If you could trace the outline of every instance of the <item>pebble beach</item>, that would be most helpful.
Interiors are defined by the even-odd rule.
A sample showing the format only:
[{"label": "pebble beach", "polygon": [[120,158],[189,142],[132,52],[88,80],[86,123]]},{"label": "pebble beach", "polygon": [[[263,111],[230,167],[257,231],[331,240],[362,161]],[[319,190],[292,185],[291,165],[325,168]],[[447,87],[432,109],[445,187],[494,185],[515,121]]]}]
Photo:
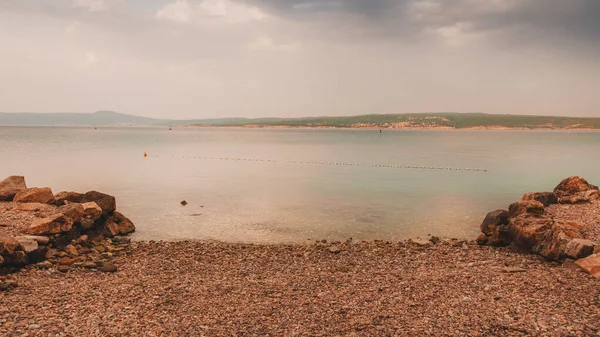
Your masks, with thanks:
[{"label": "pebble beach", "polygon": [[119,271],[111,273],[75,268],[65,273],[29,265],[15,275],[20,285],[10,292],[0,293],[0,335],[8,336],[338,336],[594,336],[600,332],[600,289],[598,281],[569,262],[561,263],[547,262],[538,256],[513,253],[504,248],[493,248],[455,240],[431,240],[437,243],[401,242],[320,243],[309,245],[253,245],[210,242],[132,242],[124,253],[113,260]]}]

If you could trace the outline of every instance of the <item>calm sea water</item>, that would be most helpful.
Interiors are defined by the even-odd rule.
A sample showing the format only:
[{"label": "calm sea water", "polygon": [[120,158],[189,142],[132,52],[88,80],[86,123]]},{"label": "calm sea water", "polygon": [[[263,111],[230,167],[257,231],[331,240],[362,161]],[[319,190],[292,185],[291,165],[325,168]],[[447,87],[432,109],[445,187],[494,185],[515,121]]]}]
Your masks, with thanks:
[{"label": "calm sea water", "polygon": [[[16,174],[25,175],[29,186],[50,186],[54,192],[98,190],[117,196],[118,209],[137,223],[136,239],[213,239],[234,242],[304,242],[317,239],[396,239],[432,235],[450,237],[473,238],[478,234],[480,222],[488,211],[505,207],[527,191],[550,190],[562,179],[571,175],[580,175],[595,183],[600,183],[600,132],[567,131],[404,131],[342,130],[191,128],[170,130],[153,128],[31,128],[0,127],[0,177]],[[372,164],[473,168],[487,169],[487,172],[382,168]],[[354,163],[360,166],[350,166],[290,163],[285,161]],[[266,162],[240,161],[231,158],[262,159]],[[179,204],[183,199],[189,202],[185,208]],[[187,158],[207,156],[213,160]]]}]

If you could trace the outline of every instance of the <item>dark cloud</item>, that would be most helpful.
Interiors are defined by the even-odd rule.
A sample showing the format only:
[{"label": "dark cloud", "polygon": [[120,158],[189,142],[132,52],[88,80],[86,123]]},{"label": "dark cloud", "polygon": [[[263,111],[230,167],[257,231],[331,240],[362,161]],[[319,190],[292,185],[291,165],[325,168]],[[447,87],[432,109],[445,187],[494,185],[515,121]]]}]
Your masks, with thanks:
[{"label": "dark cloud", "polygon": [[416,36],[423,32],[456,25],[464,24],[469,33],[496,32],[498,37],[506,43],[518,43],[546,44],[566,42],[580,42],[585,43],[600,42],[600,1],[594,0],[369,0],[239,0],[243,3],[256,6],[274,15],[300,21],[322,21],[339,29],[350,28],[356,29],[360,26],[373,37],[377,36],[387,38]]}]

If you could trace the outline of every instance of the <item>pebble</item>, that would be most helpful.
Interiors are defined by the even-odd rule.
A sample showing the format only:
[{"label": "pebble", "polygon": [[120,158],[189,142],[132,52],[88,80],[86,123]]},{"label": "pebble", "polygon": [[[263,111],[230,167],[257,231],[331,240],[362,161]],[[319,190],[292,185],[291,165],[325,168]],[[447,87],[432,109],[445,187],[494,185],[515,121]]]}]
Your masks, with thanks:
[{"label": "pebble", "polygon": [[111,262],[107,262],[103,264],[100,269],[101,271],[106,272],[112,273],[117,271],[117,267],[112,263]]}]

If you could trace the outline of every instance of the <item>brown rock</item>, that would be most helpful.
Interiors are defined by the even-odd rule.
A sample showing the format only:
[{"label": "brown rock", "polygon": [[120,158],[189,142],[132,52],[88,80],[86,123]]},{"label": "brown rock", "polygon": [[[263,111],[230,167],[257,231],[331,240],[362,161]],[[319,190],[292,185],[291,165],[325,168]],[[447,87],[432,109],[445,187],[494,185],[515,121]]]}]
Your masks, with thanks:
[{"label": "brown rock", "polygon": [[332,247],[331,245],[328,249],[329,252],[334,254],[338,254],[342,251],[341,250],[338,246],[334,245]]},{"label": "brown rock", "polygon": [[94,202],[86,202],[88,203],[83,203],[82,206],[84,210],[84,218],[92,221],[92,223],[99,219],[102,215],[102,209]]},{"label": "brown rock", "polygon": [[16,210],[20,211],[33,212],[43,211],[44,212],[53,212],[55,209],[55,207],[51,205],[47,204],[37,203],[22,203],[17,206]]},{"label": "brown rock", "polygon": [[82,230],[89,230],[93,229],[95,225],[95,221],[90,219],[82,218],[79,223],[79,227],[80,226]]},{"label": "brown rock", "polygon": [[576,259],[583,258],[593,254],[594,250],[595,242],[586,239],[576,238],[567,243],[565,250],[565,255],[571,258]]},{"label": "brown rock", "polygon": [[600,198],[600,191],[596,190],[588,190],[588,191],[576,193],[577,194],[564,196],[559,199],[559,203],[564,204],[579,204],[588,203],[592,201]]},{"label": "brown rock", "polygon": [[416,239],[410,239],[409,242],[415,245],[424,247],[428,247],[433,245],[433,243],[432,242],[428,240]]},{"label": "brown rock", "polygon": [[13,200],[14,202],[27,203],[33,202],[37,203],[41,203],[50,204],[54,202],[54,197],[50,188],[44,187],[46,188],[29,188],[25,190],[19,192],[15,195]]},{"label": "brown rock", "polygon": [[58,264],[61,265],[71,265],[76,262],[76,260],[72,258],[62,258],[58,260]]},{"label": "brown rock", "polygon": [[93,269],[97,268],[97,265],[93,262],[86,262],[82,264],[82,267],[85,268]]},{"label": "brown rock", "polygon": [[526,193],[522,198],[522,200],[534,200],[540,202],[546,207],[553,204],[558,204],[558,199],[555,193],[551,192],[529,192],[531,193]]},{"label": "brown rock", "polygon": [[131,233],[135,231],[135,227],[132,221],[119,212],[115,211],[114,213],[110,215],[107,219],[107,221],[111,221],[115,223],[117,225],[118,229],[117,233],[111,236],[120,235],[125,235]]},{"label": "brown rock", "polygon": [[0,254],[0,266],[4,263],[4,259]]},{"label": "brown rock", "polygon": [[510,233],[507,226],[509,222],[509,212],[505,210],[497,210],[487,214],[480,227],[484,237],[478,237],[478,243],[496,246],[507,246],[511,241]]},{"label": "brown rock", "polygon": [[52,267],[54,265],[49,261],[43,261],[36,264],[36,267],[40,269],[48,269]]},{"label": "brown rock", "polygon": [[12,201],[15,195],[20,192],[26,190],[27,188],[24,177],[22,176],[11,176],[0,182],[0,201]]},{"label": "brown rock", "polygon": [[67,232],[71,230],[73,222],[70,218],[64,215],[59,213],[51,216],[47,218],[38,219],[34,220],[32,224],[28,229],[28,234],[35,235],[40,235],[57,234]]},{"label": "brown rock", "polygon": [[28,254],[29,262],[32,263],[37,263],[46,260],[46,256],[49,249],[45,246],[39,246],[38,249]]},{"label": "brown rock", "polygon": [[104,272],[111,272],[109,273],[115,272],[117,271],[117,267],[112,263],[110,262],[106,262],[101,266],[100,270]]},{"label": "brown rock", "polygon": [[509,216],[512,218],[520,215],[525,213],[534,214],[540,215],[544,213],[544,206],[541,202],[534,200],[520,200],[509,205]]},{"label": "brown rock", "polygon": [[19,243],[15,238],[11,237],[4,237],[0,236],[0,254],[9,255],[14,253],[18,248],[19,247]]},{"label": "brown rock", "polygon": [[56,268],[61,272],[64,273],[68,272],[70,268],[66,265],[60,265]]},{"label": "brown rock", "polygon": [[75,223],[80,221],[84,214],[84,208],[82,204],[76,203],[72,203],[58,207],[57,212],[63,214],[69,218]]},{"label": "brown rock", "polygon": [[113,220],[107,219],[102,226],[100,230],[101,234],[105,235],[107,237],[113,237],[117,235],[119,235],[120,231],[118,223],[117,225]]},{"label": "brown rock", "polygon": [[34,240],[40,245],[47,245],[49,242],[49,237],[45,236],[27,235],[23,235],[25,236],[19,236],[15,237],[16,240],[23,239],[27,239]]},{"label": "brown rock", "polygon": [[64,251],[68,253],[69,255],[74,256],[78,256],[79,254],[77,248],[72,245],[68,244],[64,249]]},{"label": "brown rock", "polygon": [[562,181],[555,187],[554,192],[559,198],[570,195],[573,195],[581,192],[585,192],[589,190],[596,190],[600,189],[597,186],[589,184],[586,180],[580,177],[576,176],[571,177],[567,178]]},{"label": "brown rock", "polygon": [[577,265],[597,279],[600,279],[600,254],[594,254],[584,258],[580,259],[574,262]]},{"label": "brown rock", "polygon": [[23,251],[16,251],[10,255],[6,255],[4,256],[5,262],[5,264],[14,265],[25,265],[28,263],[28,259],[27,254]]},{"label": "brown rock", "polygon": [[63,191],[55,195],[55,205],[60,206],[64,205],[68,203],[81,203],[83,198],[83,194],[75,192],[71,192]]},{"label": "brown rock", "polygon": [[19,242],[19,250],[21,250],[25,252],[25,253],[29,253],[34,251],[38,249],[38,242],[34,240],[26,238],[20,237],[16,237],[18,238],[14,238]]},{"label": "brown rock", "polygon": [[96,203],[102,210],[103,214],[107,215],[108,214],[116,210],[116,201],[114,197],[100,192],[95,191],[91,191],[86,193],[82,199],[82,203],[92,202],[92,201]]}]

